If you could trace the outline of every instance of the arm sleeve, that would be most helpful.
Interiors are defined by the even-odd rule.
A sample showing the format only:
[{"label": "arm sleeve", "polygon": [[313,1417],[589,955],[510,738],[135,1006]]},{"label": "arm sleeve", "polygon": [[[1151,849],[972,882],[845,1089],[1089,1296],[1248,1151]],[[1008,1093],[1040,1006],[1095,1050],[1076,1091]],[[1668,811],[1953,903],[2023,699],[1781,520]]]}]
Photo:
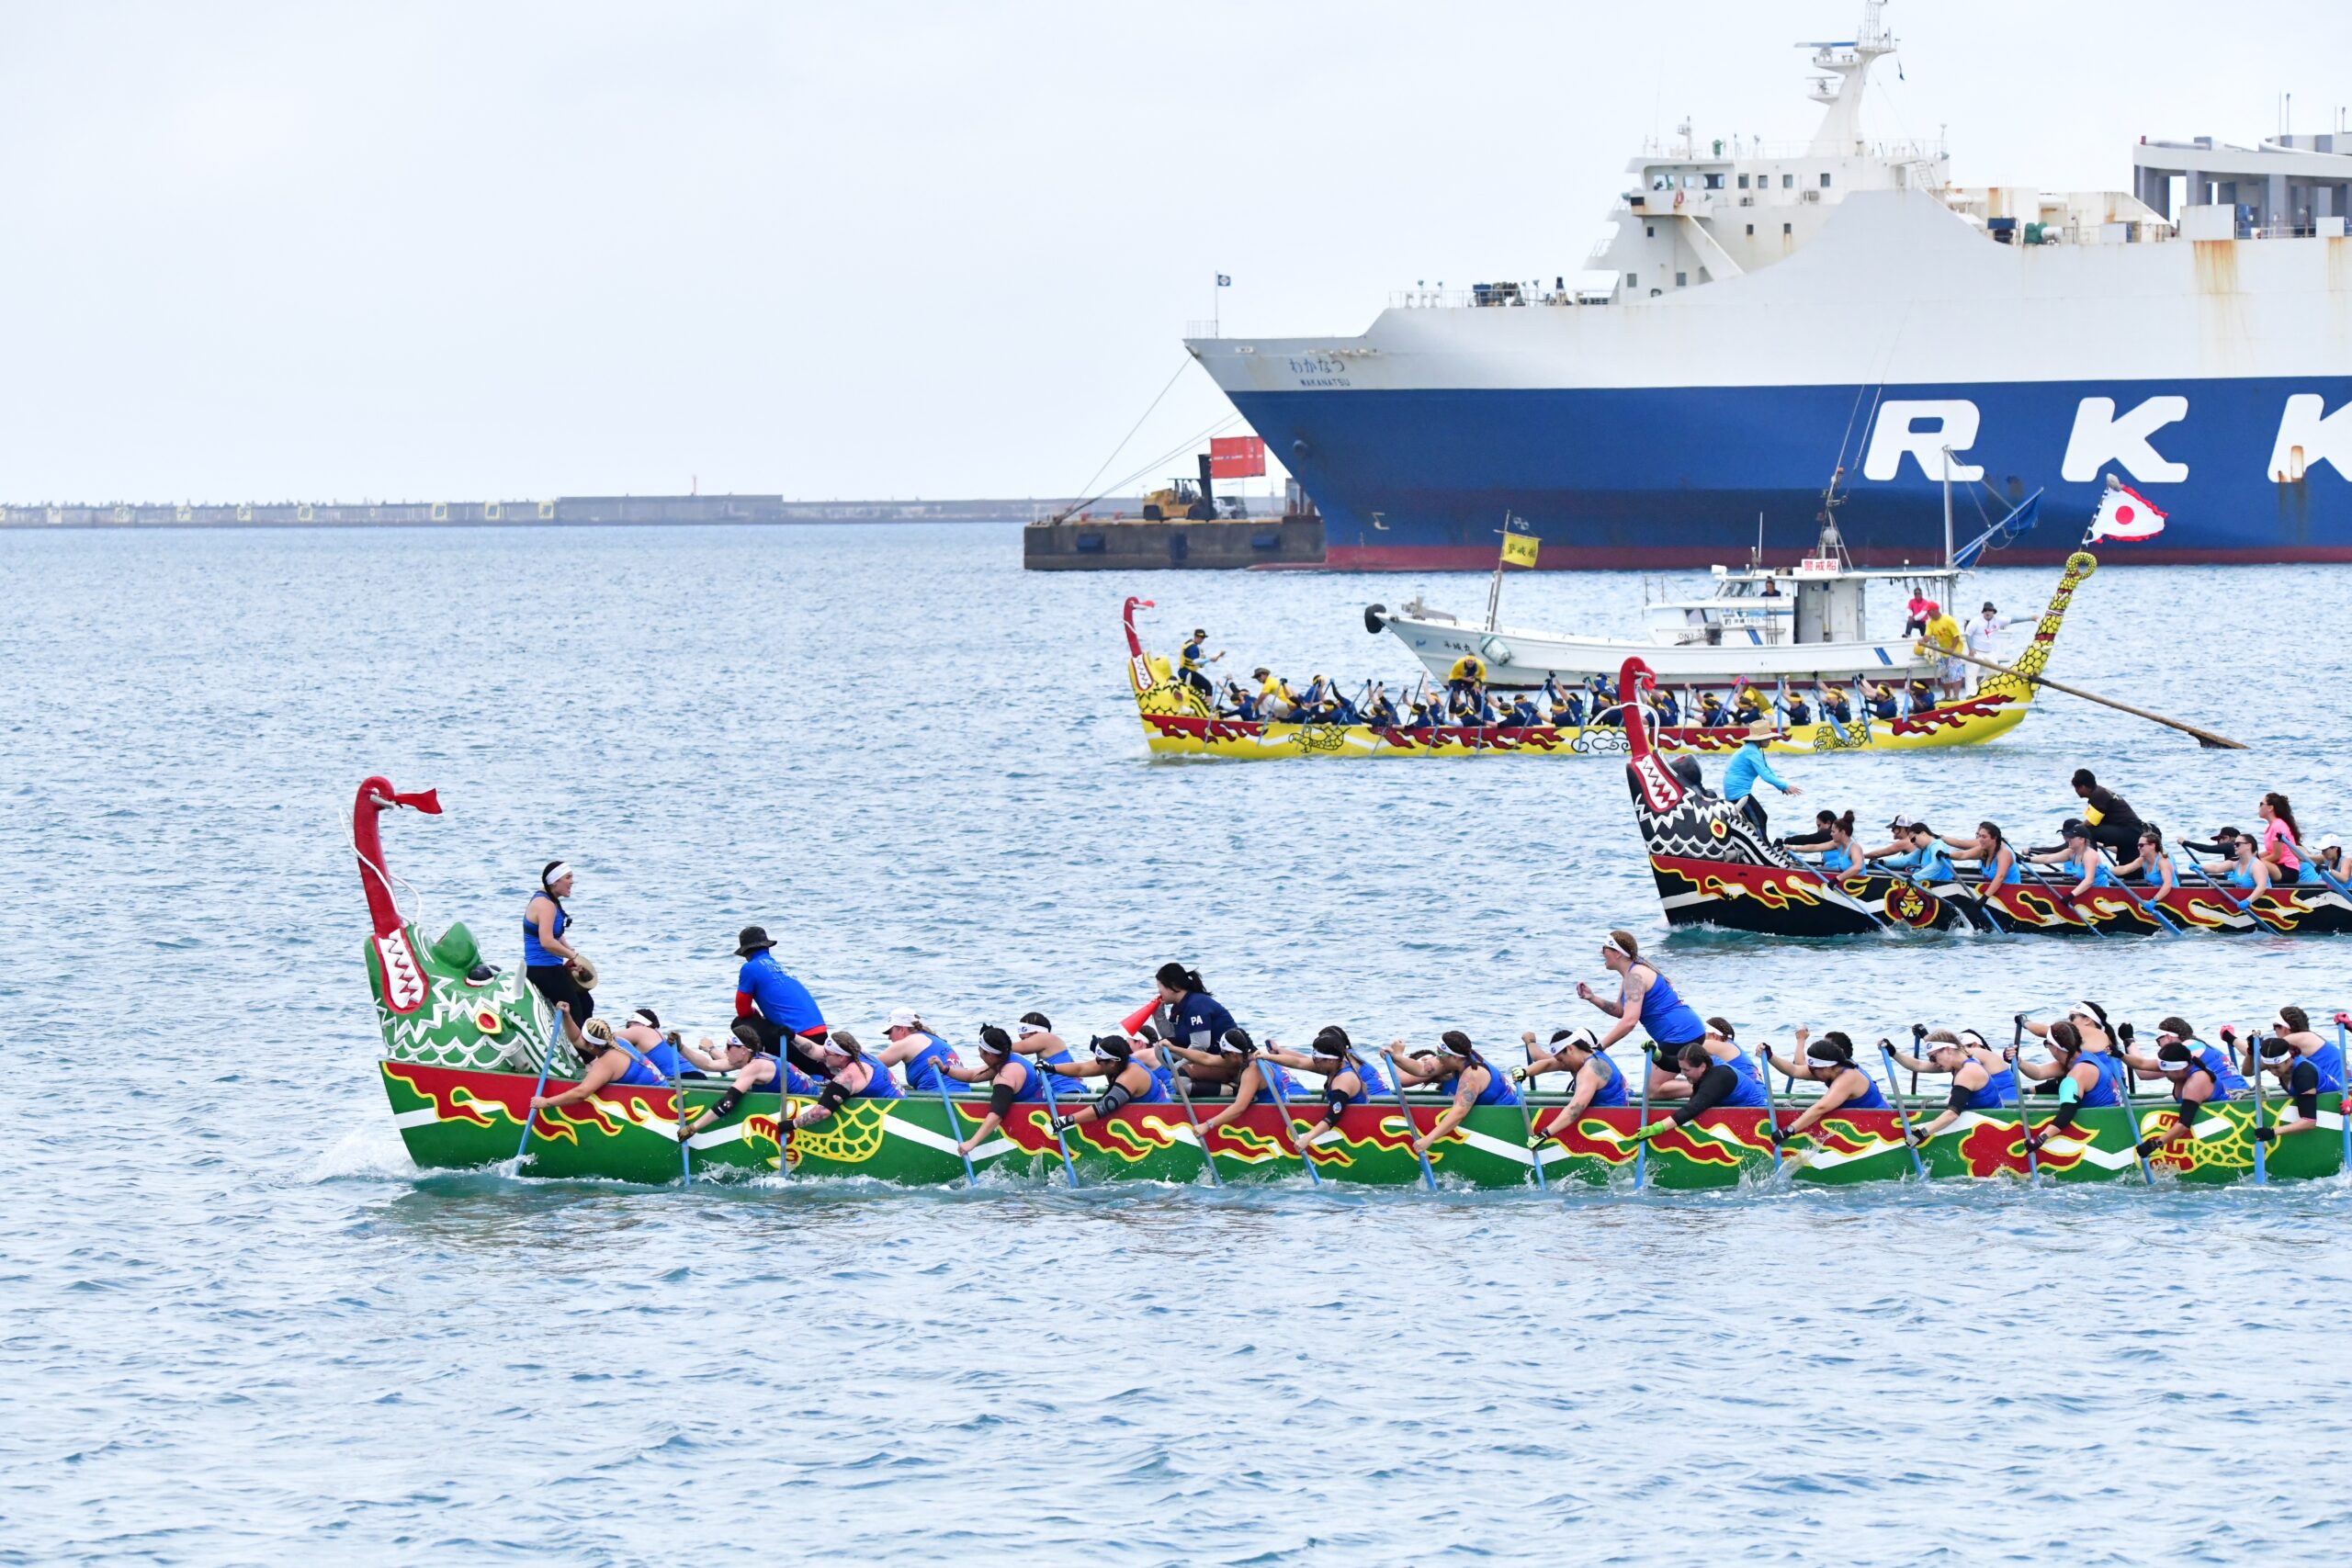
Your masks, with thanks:
[{"label": "arm sleeve", "polygon": [[1710,1066],[1681,1107],[1674,1112],[1671,1118],[1678,1126],[1686,1126],[1698,1116],[1719,1106],[1739,1085],[1739,1077],[1732,1068],[1717,1061]]},{"label": "arm sleeve", "polygon": [[738,988],[735,994],[735,1016],[739,1018],[750,1016],[754,1012],[753,999],[749,992]]}]

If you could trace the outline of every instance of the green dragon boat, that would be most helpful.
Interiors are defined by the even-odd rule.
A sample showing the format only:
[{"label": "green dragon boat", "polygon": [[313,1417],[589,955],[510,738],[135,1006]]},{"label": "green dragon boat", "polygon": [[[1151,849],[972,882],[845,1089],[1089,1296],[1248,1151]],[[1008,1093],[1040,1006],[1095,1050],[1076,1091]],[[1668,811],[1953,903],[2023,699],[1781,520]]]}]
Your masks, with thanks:
[{"label": "green dragon boat", "polygon": [[[1530,1151],[1529,1118],[1544,1119],[1566,1097],[1534,1094],[1526,1107],[1476,1107],[1453,1134],[1429,1149],[1427,1172],[1411,1146],[1447,1110],[1437,1099],[1351,1107],[1333,1136],[1305,1151],[1279,1106],[1260,1105],[1203,1138],[1182,1105],[1135,1105],[1057,1139],[1044,1105],[1016,1104],[996,1135],[971,1151],[969,1174],[982,1183],[1306,1180],[1368,1186],[1510,1190],[1555,1186],[1693,1190],[1731,1188],[1783,1172],[1799,1185],[2039,1176],[2063,1182],[2165,1179],[2218,1185],[2256,1175],[2256,1102],[2212,1107],[2193,1140],[2175,1141],[2142,1163],[2134,1145],[2173,1122],[2169,1100],[2082,1111],[2072,1135],[2055,1135],[2030,1156],[2016,1109],[1967,1112],[1914,1156],[1905,1137],[1905,1115],[1926,1119],[1943,1103],[1906,1100],[1900,1110],[1838,1111],[1776,1155],[1766,1117],[1792,1121],[1802,1108],[1715,1111],[1642,1144],[1634,1137],[1645,1114],[1634,1108],[1589,1111],[1566,1137]],[[791,1130],[789,1121],[811,1101],[756,1093],[680,1151],[679,1122],[717,1104],[724,1084],[607,1088],[593,1098],[529,1114],[533,1093],[578,1081],[567,1052],[552,1052],[549,1010],[518,973],[492,969],[462,923],[433,941],[401,914],[382,860],[377,816],[392,806],[438,813],[435,793],[399,794],[381,777],[360,785],[352,830],[374,929],[364,951],[386,1054],[379,1067],[397,1127],[413,1159],[424,1169],[513,1168],[523,1176],[660,1184],[689,1179],[854,1178],[907,1187],[944,1187],[968,1179],[957,1145],[989,1112],[985,1096],[854,1100],[817,1127]],[[2267,1144],[2261,1174],[2279,1180],[2330,1177],[2346,1169],[2352,1139],[2338,1093],[2322,1096],[2319,1126]],[[2040,1130],[2049,1119],[2039,1106],[2027,1112]]]}]

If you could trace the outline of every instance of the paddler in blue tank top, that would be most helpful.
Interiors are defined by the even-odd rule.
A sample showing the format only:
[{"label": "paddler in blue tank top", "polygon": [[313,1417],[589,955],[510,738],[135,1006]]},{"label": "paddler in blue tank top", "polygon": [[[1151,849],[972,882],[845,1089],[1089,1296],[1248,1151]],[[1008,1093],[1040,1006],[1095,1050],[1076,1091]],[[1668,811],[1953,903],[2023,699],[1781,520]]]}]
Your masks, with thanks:
[{"label": "paddler in blue tank top", "polygon": [[736,953],[741,959],[734,1005],[737,1017],[754,1019],[764,1044],[813,1076],[823,1076],[822,1064],[807,1051],[801,1041],[822,1041],[828,1027],[808,988],[783,970],[773,953],[774,943],[760,926],[749,926],[741,931]]},{"label": "paddler in blue tank top", "polygon": [[1069,1044],[1053,1030],[1050,1020],[1041,1012],[1033,1010],[1023,1015],[1012,1031],[1016,1052],[1031,1058],[1034,1066],[1070,1066],[1077,1064]]},{"label": "paddler in blue tank top", "polygon": [[542,868],[540,890],[527,900],[523,921],[523,962],[526,977],[552,1007],[567,1003],[573,1020],[583,1022],[594,1014],[592,992],[595,970],[564,938],[573,920],[561,901],[574,890],[575,872],[564,862],[557,859]]},{"label": "paddler in blue tank top", "polygon": [[1777,1145],[1804,1136],[1826,1115],[1838,1111],[1885,1111],[1892,1108],[1873,1077],[1856,1062],[1853,1043],[1844,1032],[1827,1031],[1817,1040],[1811,1040],[1809,1027],[1800,1025],[1795,1032],[1796,1056],[1785,1062],[1766,1045],[1764,1070],[1781,1069],[1786,1077],[1821,1083],[1824,1089],[1784,1130],[1776,1125],[1768,1129]]},{"label": "paddler in blue tank top", "polygon": [[811,1099],[822,1089],[822,1080],[803,1073],[765,1048],[755,1019],[739,1018],[731,1024],[730,1036],[719,1055],[712,1055],[713,1042],[706,1037],[696,1047],[680,1047],[685,1055],[706,1070],[731,1074],[729,1088],[715,1104],[679,1130],[682,1141],[728,1119],[752,1096]]},{"label": "paddler in blue tank top", "polygon": [[1261,1059],[1258,1045],[1247,1031],[1237,1026],[1227,1030],[1214,1051],[1205,1052],[1191,1046],[1169,1044],[1164,1047],[1191,1066],[1195,1082],[1204,1068],[1232,1086],[1232,1102],[1201,1122],[1202,1132],[1214,1132],[1239,1119],[1262,1097],[1270,1103],[1277,1103],[1268,1082],[1279,1083],[1285,1097],[1305,1095],[1306,1089],[1276,1064]]},{"label": "paddler in blue tank top", "polygon": [[816,1043],[812,1050],[825,1070],[825,1079],[813,1103],[803,1109],[793,1120],[795,1128],[813,1127],[828,1120],[852,1099],[893,1100],[902,1098],[903,1092],[888,1070],[868,1055],[848,1031],[833,1029],[823,1041]]},{"label": "paddler in blue tank top", "polygon": [[[1066,1133],[1091,1122],[1102,1121],[1129,1105],[1156,1103],[1165,1100],[1159,1077],[1141,1048],[1123,1032],[1090,1038],[1089,1046],[1093,1061],[1033,1064],[1057,1080],[1075,1080],[1091,1077],[1106,1077],[1110,1081],[1096,1100],[1072,1112],[1062,1112],[1051,1120],[1057,1133]],[[1069,1093],[1078,1092],[1078,1083],[1069,1081]],[[1055,1086],[1057,1099],[1063,1090],[1058,1081]]]},{"label": "paddler in blue tank top", "polygon": [[886,1045],[876,1056],[884,1068],[899,1067],[909,1091],[936,1095],[944,1078],[939,1066],[958,1061],[956,1051],[944,1038],[930,1031],[914,1009],[900,1007],[890,1011],[885,1030]]},{"label": "paddler in blue tank top", "polygon": [[1281,1066],[1318,1074],[1324,1079],[1321,1093],[1323,1114],[1298,1141],[1302,1147],[1312,1147],[1340,1134],[1342,1116],[1349,1107],[1364,1105],[1391,1092],[1385,1077],[1340,1025],[1329,1025],[1318,1031],[1308,1054],[1283,1050],[1271,1039],[1261,1046],[1260,1056]]},{"label": "paddler in blue tank top", "polygon": [[2177,1016],[2168,1016],[2156,1026],[2157,1050],[2153,1056],[2127,1050],[2121,1057],[2127,1066],[2144,1076],[2159,1076],[2167,1082],[2176,1103],[2175,1121],[2162,1132],[2141,1141],[2140,1153],[2147,1156],[2174,1142],[2193,1137],[2207,1105],[2225,1102],[2248,1089],[2247,1084],[2222,1051],[2198,1038],[2192,1026]]},{"label": "paddler in blue tank top", "polygon": [[[607,1020],[590,1020],[584,1028],[571,1020],[567,1004],[558,1003],[558,1019],[584,1071],[579,1082],[557,1093],[534,1095],[529,1103],[531,1112],[569,1104],[590,1098],[607,1087],[660,1088],[675,1080],[675,1071],[667,1078],[650,1066],[649,1051],[635,1039],[619,1039]],[[674,1063],[675,1054],[654,1034],[654,1042]]]},{"label": "paddler in blue tank top", "polygon": [[1396,1039],[1390,1047],[1401,1080],[1407,1084],[1431,1084],[1451,1101],[1430,1132],[1412,1140],[1413,1152],[1419,1156],[1440,1141],[1452,1135],[1475,1106],[1518,1106],[1523,1101],[1506,1071],[1489,1063],[1462,1030],[1443,1032],[1439,1052],[1402,1055],[1406,1042]]},{"label": "paddler in blue tank top", "polygon": [[2017,1077],[2006,1058],[1975,1030],[1928,1029],[1924,1025],[1913,1025],[1915,1049],[1924,1043],[1924,1051],[1917,1055],[1891,1047],[1895,1063],[1910,1071],[1949,1075],[1951,1082],[1946,1108],[1931,1121],[1913,1127],[1912,1142],[1921,1146],[1969,1111],[1986,1111],[2018,1104]]},{"label": "paddler in blue tank top", "polygon": [[2278,1078],[2295,1115],[2256,1128],[2254,1135],[2266,1143],[2296,1133],[2319,1130],[2319,1097],[2324,1093],[2342,1093],[2345,1084],[2343,1056],[2336,1045],[2310,1030],[2307,1014],[2300,1007],[2281,1007],[2271,1026],[2271,1032],[2256,1043],[2256,1058],[2259,1067]]},{"label": "paddler in blue tank top", "polygon": [[2029,1128],[2027,1142],[2036,1153],[2056,1137],[2080,1138],[2072,1129],[2082,1110],[2125,1106],[2129,1104],[2129,1069],[2115,1054],[2103,1010],[2095,1003],[2078,1002],[2066,1020],[2046,1025],[2023,1021],[2026,1031],[2045,1036],[2053,1055],[2050,1063],[2035,1063],[2019,1056],[2013,1065],[2020,1078],[2057,1082],[2059,1111],[2041,1130],[2030,1130],[2030,1118],[2021,1115],[2021,1123]]},{"label": "paddler in blue tank top", "polygon": [[958,1144],[958,1154],[967,1156],[999,1131],[1005,1118],[1017,1104],[1042,1102],[1046,1099],[1042,1075],[1027,1059],[1014,1051],[1011,1032],[999,1026],[984,1025],[978,1032],[978,1066],[967,1068],[959,1064],[943,1068],[950,1077],[962,1081],[987,1083],[989,1092],[989,1109],[975,1130]]},{"label": "paddler in blue tank top", "polygon": [[1555,1030],[1547,1051],[1539,1055],[1533,1032],[1525,1032],[1521,1039],[1529,1057],[1528,1066],[1514,1077],[1532,1087],[1543,1072],[1566,1071],[1573,1075],[1573,1087],[1568,1103],[1538,1124],[1530,1138],[1530,1147],[1538,1147],[1548,1139],[1565,1140],[1588,1111],[1624,1108],[1630,1101],[1624,1075],[1599,1047],[1599,1035],[1589,1028]]},{"label": "paddler in blue tank top", "polygon": [[1615,1021],[1598,1039],[1596,1049],[1604,1052],[1627,1036],[1637,1022],[1658,1049],[1650,1069],[1648,1091],[1652,1098],[1670,1098],[1690,1092],[1689,1084],[1670,1068],[1681,1045],[1701,1040],[1706,1032],[1698,1013],[1679,998],[1669,980],[1640,957],[1634,936],[1623,930],[1611,930],[1601,945],[1602,962],[1620,979],[1621,992],[1616,1001],[1605,1000],[1581,981],[1576,988],[1578,997]]}]

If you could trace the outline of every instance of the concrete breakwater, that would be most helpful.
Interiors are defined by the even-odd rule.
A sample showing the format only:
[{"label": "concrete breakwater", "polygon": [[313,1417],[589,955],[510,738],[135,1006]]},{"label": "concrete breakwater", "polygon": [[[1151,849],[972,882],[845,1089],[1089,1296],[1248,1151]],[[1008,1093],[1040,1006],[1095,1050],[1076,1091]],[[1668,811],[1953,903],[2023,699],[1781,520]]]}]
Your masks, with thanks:
[{"label": "concrete breakwater", "polygon": [[[621,525],[741,524],[780,525],[842,523],[1024,522],[1052,514],[1060,502],[1030,498],[998,499],[791,501],[778,495],[716,494],[673,496],[591,496],[530,500],[451,502],[176,503],[62,502],[0,505],[0,527],[447,526],[452,525]],[[1140,512],[1140,497],[1098,502],[1102,511]]]}]

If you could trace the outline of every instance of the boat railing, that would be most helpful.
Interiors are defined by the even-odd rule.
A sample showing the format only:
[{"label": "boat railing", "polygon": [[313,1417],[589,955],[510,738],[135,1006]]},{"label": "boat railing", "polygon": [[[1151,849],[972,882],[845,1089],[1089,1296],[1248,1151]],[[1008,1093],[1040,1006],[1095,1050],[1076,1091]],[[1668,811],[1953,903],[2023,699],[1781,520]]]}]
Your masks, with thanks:
[{"label": "boat railing", "polygon": [[1571,285],[1555,286],[1540,280],[1476,285],[1468,289],[1424,288],[1392,290],[1387,300],[1390,309],[1506,308],[1533,306],[1569,306],[1607,303],[1614,288],[1581,288]]}]

